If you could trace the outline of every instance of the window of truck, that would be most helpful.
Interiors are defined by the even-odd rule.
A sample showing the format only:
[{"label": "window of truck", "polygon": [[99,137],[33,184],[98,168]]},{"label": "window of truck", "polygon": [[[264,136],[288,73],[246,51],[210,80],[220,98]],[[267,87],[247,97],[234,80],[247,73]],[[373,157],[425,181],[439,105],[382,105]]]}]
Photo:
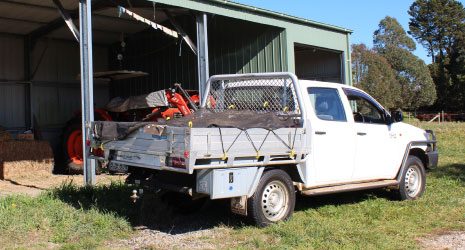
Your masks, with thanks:
[{"label": "window of truck", "polygon": [[308,90],[310,101],[318,118],[322,120],[335,121],[347,121],[343,106],[339,95],[337,89],[327,88],[321,88],[311,87],[313,88],[308,88]]}]

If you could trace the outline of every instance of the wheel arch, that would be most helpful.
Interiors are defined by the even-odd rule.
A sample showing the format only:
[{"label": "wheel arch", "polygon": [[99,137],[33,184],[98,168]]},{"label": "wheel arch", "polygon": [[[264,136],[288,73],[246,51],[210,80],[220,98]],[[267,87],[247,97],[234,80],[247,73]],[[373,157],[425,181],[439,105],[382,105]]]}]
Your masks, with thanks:
[{"label": "wheel arch", "polygon": [[428,168],[429,162],[428,157],[425,151],[421,148],[412,148],[409,152],[409,156],[412,155],[417,157],[422,161],[424,168]]},{"label": "wheel arch", "polygon": [[297,165],[277,165],[275,166],[271,166],[266,168],[265,171],[267,171],[273,169],[280,169],[284,171],[290,176],[292,181],[294,182],[298,182],[303,183],[304,181],[303,177],[301,174]]},{"label": "wheel arch", "polygon": [[303,183],[303,179],[297,165],[275,165],[271,166],[259,167],[258,169],[255,177],[247,196],[249,199],[254,194],[257,188],[261,178],[265,172],[275,169],[279,169],[282,170],[287,173],[293,182],[296,182]]}]

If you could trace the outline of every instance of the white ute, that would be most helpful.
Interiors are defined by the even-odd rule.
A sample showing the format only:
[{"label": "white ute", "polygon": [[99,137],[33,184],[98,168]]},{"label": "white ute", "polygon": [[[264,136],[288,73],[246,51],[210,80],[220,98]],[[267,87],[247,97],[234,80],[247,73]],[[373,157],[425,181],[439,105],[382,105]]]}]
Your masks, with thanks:
[{"label": "white ute", "polygon": [[140,184],[147,190],[169,190],[187,194],[194,199],[205,197],[212,199],[231,199],[231,208],[233,212],[247,216],[254,223],[261,226],[289,218],[294,210],[296,194],[315,195],[378,188],[386,188],[396,191],[401,200],[413,200],[423,195],[426,181],[425,169],[437,167],[436,139],[433,131],[425,130],[403,123],[403,114],[399,111],[388,112],[375,100],[365,92],[356,88],[340,84],[305,80],[299,80],[292,73],[262,73],[264,74],[218,75],[210,78],[205,89],[201,110],[188,117],[166,122],[146,123],[92,122],[93,148],[104,148],[104,157],[98,157],[89,152],[89,156],[102,161],[111,170],[131,173],[127,181]]}]

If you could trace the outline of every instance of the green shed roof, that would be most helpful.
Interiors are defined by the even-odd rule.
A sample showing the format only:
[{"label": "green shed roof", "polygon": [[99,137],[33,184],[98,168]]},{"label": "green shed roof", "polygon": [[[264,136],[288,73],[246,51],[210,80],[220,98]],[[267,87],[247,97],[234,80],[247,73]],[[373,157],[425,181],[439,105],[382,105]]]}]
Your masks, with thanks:
[{"label": "green shed roof", "polygon": [[353,33],[353,30],[348,29],[340,27],[319,22],[286,14],[268,10],[256,7],[235,2],[226,0],[197,0],[200,2],[209,2],[239,9],[255,12],[258,14],[260,14],[274,18],[279,18],[287,20],[292,21],[319,27],[336,31],[348,33]]}]

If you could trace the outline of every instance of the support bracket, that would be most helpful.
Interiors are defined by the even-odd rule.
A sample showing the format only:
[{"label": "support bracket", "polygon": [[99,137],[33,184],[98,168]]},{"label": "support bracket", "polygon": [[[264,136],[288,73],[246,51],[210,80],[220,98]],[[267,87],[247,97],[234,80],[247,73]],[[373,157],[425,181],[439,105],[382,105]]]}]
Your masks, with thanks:
[{"label": "support bracket", "polygon": [[167,17],[172,24],[180,35],[188,45],[194,53],[196,56],[197,54],[197,48],[196,46],[189,37],[184,31],[179,24],[168,11],[165,10],[164,12]]},{"label": "support bracket", "polygon": [[80,41],[80,38],[79,31],[75,25],[71,17],[68,13],[64,8],[59,0],[53,0],[53,1],[57,8],[59,13],[64,20],[66,24],[78,42]]}]

